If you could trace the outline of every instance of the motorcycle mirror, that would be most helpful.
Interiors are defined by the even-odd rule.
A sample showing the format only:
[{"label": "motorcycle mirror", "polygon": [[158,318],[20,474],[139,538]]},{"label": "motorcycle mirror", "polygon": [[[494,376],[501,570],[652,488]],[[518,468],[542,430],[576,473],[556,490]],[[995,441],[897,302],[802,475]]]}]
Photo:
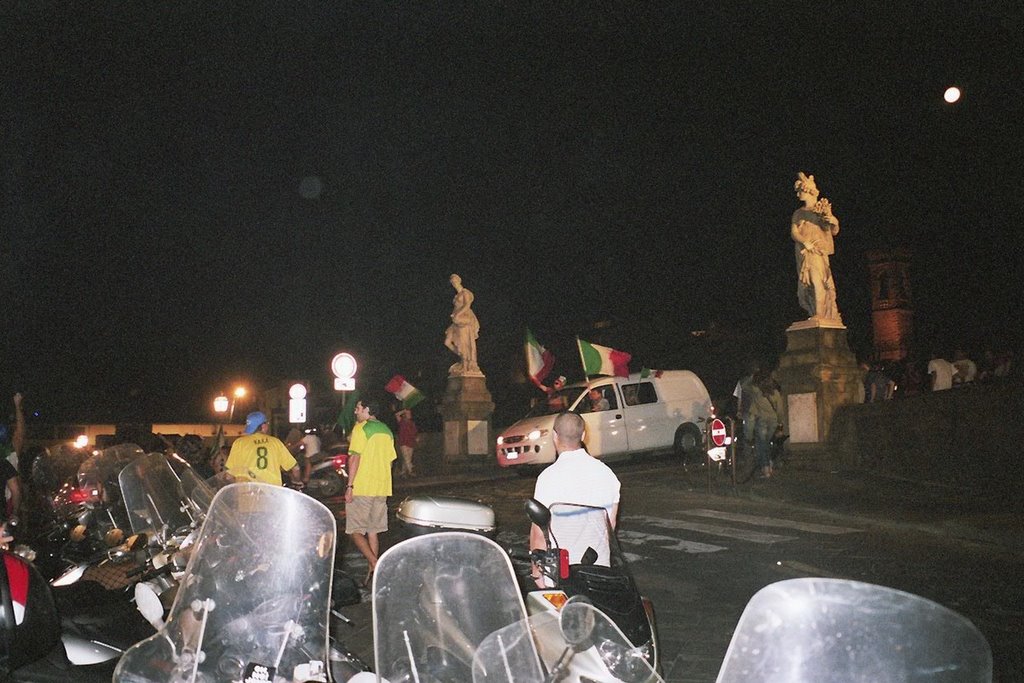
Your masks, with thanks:
[{"label": "motorcycle mirror", "polygon": [[134,593],[137,608],[144,618],[158,631],[162,629],[164,625],[163,619],[164,611],[163,606],[157,594],[149,584],[145,582],[140,582],[135,584]]},{"label": "motorcycle mirror", "polygon": [[128,552],[136,552],[145,549],[148,544],[148,536],[144,533],[137,533],[139,534],[134,534],[128,538],[124,545],[124,549]]},{"label": "motorcycle mirror", "polygon": [[577,596],[570,599],[563,607],[560,613],[559,624],[563,637],[568,644],[578,651],[585,650],[593,644],[591,641],[596,622],[594,612],[589,602]]},{"label": "motorcycle mirror", "polygon": [[598,558],[598,554],[596,550],[592,547],[588,547],[581,559],[581,565],[591,565],[595,564]]},{"label": "motorcycle mirror", "polygon": [[89,565],[85,563],[81,563],[64,572],[65,573],[51,581],[51,586],[66,586],[74,584],[83,576]]},{"label": "motorcycle mirror", "polygon": [[121,544],[124,539],[124,531],[115,527],[104,534],[104,541],[108,547],[113,547]]},{"label": "motorcycle mirror", "polygon": [[535,499],[530,497],[525,504],[525,508],[530,521],[546,532],[550,524],[551,516],[550,510],[544,505]]}]

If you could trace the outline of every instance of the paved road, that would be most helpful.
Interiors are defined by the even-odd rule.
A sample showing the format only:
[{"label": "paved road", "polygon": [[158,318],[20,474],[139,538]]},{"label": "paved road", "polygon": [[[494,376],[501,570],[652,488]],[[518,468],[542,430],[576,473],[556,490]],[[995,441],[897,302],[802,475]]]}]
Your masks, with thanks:
[{"label": "paved road", "polygon": [[[714,681],[735,625],[748,599],[763,586],[782,579],[803,576],[832,576],[882,584],[928,597],[968,616],[992,643],[998,681],[1024,680],[1024,655],[1020,651],[1020,634],[1024,629],[1024,590],[1018,582],[1024,562],[1019,540],[1020,516],[992,502],[987,509],[974,499],[968,509],[953,504],[964,499],[962,492],[914,487],[905,482],[877,481],[856,476],[783,469],[776,479],[733,488],[724,478],[715,481],[709,494],[703,471],[684,471],[669,459],[617,466],[624,489],[619,534],[641,589],[655,601],[668,682]],[[394,504],[409,494],[422,492],[480,499],[495,508],[501,544],[525,546],[528,526],[521,503],[532,492],[533,480],[483,473],[398,484]],[[355,651],[373,661],[368,604],[344,610],[358,622],[346,640]],[[343,563],[357,577],[366,572],[363,559],[343,546]]]}]

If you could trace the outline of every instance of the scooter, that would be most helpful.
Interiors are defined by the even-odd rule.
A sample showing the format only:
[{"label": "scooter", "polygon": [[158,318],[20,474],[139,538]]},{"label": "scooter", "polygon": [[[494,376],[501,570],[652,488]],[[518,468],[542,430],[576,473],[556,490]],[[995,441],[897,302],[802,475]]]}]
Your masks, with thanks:
[{"label": "scooter", "polygon": [[[574,595],[587,597],[620,627],[630,642],[637,643],[636,651],[642,653],[654,671],[659,667],[659,653],[653,604],[639,593],[604,509],[581,506],[559,506],[555,511],[573,519],[572,529],[573,539],[556,531],[557,537],[551,534],[551,511],[536,501],[527,502],[527,511],[532,521],[547,532],[548,548],[531,555],[523,549],[513,548],[505,550],[513,562],[528,614],[555,613]],[[494,514],[491,508],[480,502],[457,498],[419,495],[406,498],[398,507],[396,515],[406,535],[418,536],[447,531],[466,531],[487,537],[494,536]],[[577,537],[585,537],[597,552],[587,555],[581,563],[569,566],[567,551],[557,546],[559,540],[565,547]],[[544,656],[553,656],[561,641],[551,633],[538,640],[538,647]],[[539,567],[548,580],[546,588],[540,589],[530,576],[533,565]],[[598,661],[585,670],[602,670]],[[578,666],[583,667],[584,658],[580,658]],[[545,646],[544,642],[557,644],[552,647]]]},{"label": "scooter", "polygon": [[528,616],[508,554],[497,544],[483,535],[457,531],[445,531],[419,536],[400,542],[381,555],[374,574],[373,591],[375,673],[359,674],[351,682],[374,681],[434,683],[529,683],[626,681],[630,683],[661,680],[605,615],[581,598],[570,599],[557,611],[545,610]]},{"label": "scooter", "polygon": [[[517,564],[517,573],[525,593],[528,613],[556,612],[572,598],[583,598],[606,615],[634,646],[630,654],[644,658],[652,672],[660,670],[660,656],[653,603],[639,592],[604,508],[558,503],[549,508],[531,498],[525,505],[528,517],[545,533],[546,549],[531,551],[526,557],[520,549],[508,550]],[[586,544],[587,548],[578,564],[570,564],[568,546]],[[538,567],[543,587],[539,588],[532,575],[532,567]],[[590,662],[589,671],[599,671],[603,668],[600,659]],[[544,652],[543,644],[549,639],[537,638],[546,662],[554,653]],[[558,525],[553,525],[553,519],[559,519]]]},{"label": "scooter", "polygon": [[826,681],[849,683],[864,681],[990,683],[992,679],[992,655],[988,642],[973,624],[963,616],[925,598],[891,588],[851,580],[820,578],[799,578],[772,583],[754,595],[742,613],[717,679],[718,683],[746,683],[752,681],[785,681],[795,683]]},{"label": "scooter", "polygon": [[[71,615],[59,615],[51,588],[32,564],[20,556],[0,550],[0,681],[36,683],[76,681],[109,681],[117,659],[123,653],[120,648],[82,635],[69,632],[62,627]],[[117,613],[116,607],[106,608],[106,614]]]},{"label": "scooter", "polygon": [[337,529],[332,512],[310,497],[285,487],[252,482],[231,484],[217,492],[211,504],[165,622],[156,634],[132,646],[119,661],[112,680],[123,683],[219,683],[229,681],[345,681],[366,667],[330,636],[333,565]]}]

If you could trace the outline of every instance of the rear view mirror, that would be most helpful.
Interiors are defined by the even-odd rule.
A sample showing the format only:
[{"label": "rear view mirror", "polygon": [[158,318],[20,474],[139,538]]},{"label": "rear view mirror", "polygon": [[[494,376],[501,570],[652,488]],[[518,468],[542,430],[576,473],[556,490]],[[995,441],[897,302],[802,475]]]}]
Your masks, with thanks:
[{"label": "rear view mirror", "polygon": [[535,499],[531,498],[525,502],[525,508],[530,521],[546,532],[550,524],[551,516],[550,510],[544,505]]}]

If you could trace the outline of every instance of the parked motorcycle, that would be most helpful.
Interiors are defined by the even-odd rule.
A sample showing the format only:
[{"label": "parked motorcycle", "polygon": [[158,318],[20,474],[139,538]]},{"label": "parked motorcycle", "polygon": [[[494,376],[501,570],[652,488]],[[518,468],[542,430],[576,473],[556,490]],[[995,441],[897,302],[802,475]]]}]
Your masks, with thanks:
[{"label": "parked motorcycle", "polygon": [[0,555],[0,681],[40,683],[78,681],[109,681],[117,659],[124,651],[97,632],[97,625],[118,625],[107,629],[110,636],[121,637],[134,626],[126,604],[95,603],[96,592],[89,593],[91,581],[70,589],[78,597],[59,608],[53,591],[33,564],[19,556],[3,551]]},{"label": "parked motorcycle", "polygon": [[397,544],[380,556],[374,576],[373,591],[375,674],[365,674],[353,680],[434,683],[467,683],[471,681],[537,683],[560,681],[627,681],[631,683],[660,680],[646,662],[599,609],[577,597],[566,602],[560,610],[545,610],[528,616],[509,557],[501,547],[482,535],[453,530],[417,536]]},{"label": "parked motorcycle", "polygon": [[[546,550],[529,553],[524,549],[512,548],[507,550],[513,561],[527,611],[531,616],[546,612],[555,614],[572,596],[584,596],[618,625],[629,641],[638,645],[635,651],[643,654],[652,669],[657,670],[660,665],[653,604],[640,594],[603,508],[559,504],[554,511],[561,518],[572,519],[568,528],[563,523],[557,537],[551,533],[551,511],[536,501],[528,501],[527,508],[531,520],[544,530],[549,543]],[[407,498],[398,506],[397,517],[407,535],[416,536],[444,531],[467,531],[486,536],[494,536],[494,512],[483,503],[464,499],[419,495]],[[579,538],[586,539],[595,552],[588,553],[582,563],[570,565],[565,547]],[[546,661],[560,653],[561,640],[553,632],[538,640],[538,647]],[[548,587],[540,589],[529,574],[535,564],[547,578]],[[590,670],[600,670],[599,662],[589,666]],[[585,658],[580,658],[577,665],[582,667]],[[544,643],[555,643],[550,648]]]},{"label": "parked motorcycle", "polygon": [[164,625],[155,635],[131,647],[120,660],[112,680],[124,683],[256,681],[328,681],[328,668],[332,680],[347,681],[355,672],[367,668],[329,639],[330,603],[336,532],[334,515],[311,497],[283,487],[259,483],[240,483],[227,486],[215,495]]},{"label": "parked motorcycle", "polygon": [[989,683],[992,679],[992,652],[985,638],[972,623],[960,614],[922,597],[890,588],[851,580],[818,578],[804,578],[781,581],[767,586],[754,595],[742,613],[717,679],[718,683],[741,683],[763,681],[859,683],[863,681]]}]

